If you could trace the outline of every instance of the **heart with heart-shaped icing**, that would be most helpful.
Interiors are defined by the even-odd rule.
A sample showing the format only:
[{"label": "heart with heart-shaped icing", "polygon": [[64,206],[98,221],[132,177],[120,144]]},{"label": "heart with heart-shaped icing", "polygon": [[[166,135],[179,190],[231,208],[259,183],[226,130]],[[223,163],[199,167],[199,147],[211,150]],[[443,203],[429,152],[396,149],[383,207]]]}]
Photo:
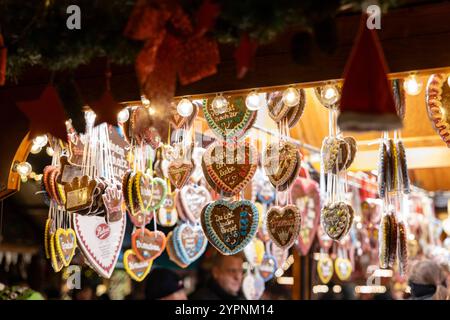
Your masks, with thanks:
[{"label": "heart with heart-shaped icing", "polygon": [[126,221],[126,214],[121,220],[108,224],[106,223],[104,217],[98,216],[85,216],[75,213],[73,216],[73,224],[75,232],[77,236],[77,243],[83,254],[90,264],[98,274],[105,278],[109,278],[114,270],[121,249],[125,231]]},{"label": "heart with heart-shaped icing", "polygon": [[271,255],[267,254],[265,254],[263,259],[261,263],[258,268],[260,273],[260,274],[264,280],[266,282],[272,279],[277,269],[277,263],[276,258]]},{"label": "heart with heart-shaped icing", "polygon": [[154,211],[160,208],[164,201],[167,193],[167,188],[166,183],[163,179],[156,177],[153,178],[141,172],[137,172],[134,178],[135,191],[140,208],[142,212]]},{"label": "heart with heart-shaped icing", "polygon": [[61,260],[65,266],[69,266],[70,263],[75,253],[76,247],[77,247],[76,242],[76,236],[75,231],[71,228],[66,229],[58,228],[55,234],[55,243],[57,251]]},{"label": "heart with heart-shaped icing", "polygon": [[242,290],[246,299],[249,300],[259,300],[264,292],[265,288],[265,285],[264,280],[257,270],[256,270],[254,274],[250,272],[244,277],[242,285]]},{"label": "heart with heart-shaped icing", "polygon": [[205,102],[202,107],[204,116],[209,126],[218,137],[224,140],[240,139],[253,124],[256,119],[257,112],[248,109],[245,104],[245,98],[241,96],[236,96],[234,97],[227,97],[228,103],[222,108],[215,108],[215,104],[210,101]]},{"label": "heart with heart-shaped icing", "polygon": [[277,187],[278,190],[285,190],[297,176],[300,169],[301,156],[297,148],[293,143],[287,142],[277,142],[269,145],[264,152],[263,162],[263,166],[268,177],[273,186]]},{"label": "heart with heart-shaped icing", "polygon": [[300,231],[301,223],[301,215],[299,209],[294,205],[288,205],[284,207],[274,206],[269,209],[267,213],[266,224],[270,239],[278,246],[282,248],[289,248],[294,242],[297,238]]},{"label": "heart with heart-shaped icing", "polygon": [[256,171],[258,159],[257,151],[248,142],[236,143],[215,142],[208,147],[204,155],[202,164],[203,168],[203,172],[210,186],[219,193],[228,196],[238,194],[252,179]]},{"label": "heart with heart-shaped icing", "polygon": [[183,207],[185,215],[190,221],[194,223],[200,221],[200,217],[203,207],[211,201],[211,196],[209,192],[206,188],[202,186],[192,185],[188,185],[183,187],[180,191],[179,195],[181,203]]},{"label": "heart with heart-shaped icing", "polygon": [[168,176],[171,183],[180,189],[185,185],[189,178],[194,168],[194,164],[190,161],[184,160],[174,160],[169,164],[168,169]]},{"label": "heart with heart-shaped icing", "polygon": [[300,211],[302,219],[302,225],[296,245],[302,255],[307,255],[312,245],[320,223],[320,199],[318,183],[311,179],[305,178],[297,178],[291,188],[291,195],[292,203],[298,207]]},{"label": "heart with heart-shaped icing", "polygon": [[331,279],[333,275],[334,271],[333,266],[333,262],[331,258],[327,255],[322,255],[319,259],[319,260],[317,264],[317,270],[319,277],[323,284],[327,284]]},{"label": "heart with heart-shaped icing", "polygon": [[184,223],[174,229],[173,234],[174,247],[177,255],[183,263],[188,264],[192,263],[196,260],[203,254],[206,249],[207,244],[207,240],[200,226],[198,225],[192,225]]},{"label": "heart with heart-shaped icing", "polygon": [[164,250],[166,245],[166,237],[164,233],[160,231],[151,231],[144,228],[134,230],[131,239],[131,243],[133,250],[139,259],[143,261],[148,260],[153,260],[160,256]]},{"label": "heart with heart-shaped icing", "polygon": [[338,277],[341,281],[347,281],[350,277],[352,273],[352,265],[349,259],[339,257],[335,259],[335,271]]},{"label": "heart with heart-shaped icing", "polygon": [[253,266],[259,266],[261,263],[264,257],[265,252],[265,248],[264,244],[261,240],[257,238],[253,238],[251,242],[244,248],[244,253],[246,257],[246,260]]},{"label": "heart with heart-shaped icing", "polygon": [[353,213],[350,206],[343,202],[336,202],[327,204],[322,208],[321,213],[321,220],[324,230],[329,237],[334,240],[339,240],[346,235],[351,226],[353,219]]},{"label": "heart with heart-shaped icing", "polygon": [[137,282],[141,282],[147,276],[151,269],[154,260],[143,260],[145,261],[140,260],[136,253],[133,250],[129,249],[125,251],[123,258],[123,264],[125,269],[131,278]]},{"label": "heart with heart-shaped icing", "polygon": [[201,219],[203,231],[212,245],[225,255],[232,255],[238,253],[248,245],[255,235],[258,227],[259,214],[257,208],[252,202],[245,200],[230,202],[223,200],[218,200],[207,205],[203,210]]}]

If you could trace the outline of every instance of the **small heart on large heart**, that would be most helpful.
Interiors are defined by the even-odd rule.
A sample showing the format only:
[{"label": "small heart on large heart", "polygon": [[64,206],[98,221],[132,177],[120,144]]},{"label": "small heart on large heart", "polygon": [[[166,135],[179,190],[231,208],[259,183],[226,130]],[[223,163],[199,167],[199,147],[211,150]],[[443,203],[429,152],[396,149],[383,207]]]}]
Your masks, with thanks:
[{"label": "small heart on large heart", "polygon": [[334,271],[333,266],[333,262],[331,258],[327,255],[326,256],[322,256],[319,260],[317,264],[317,270],[319,277],[323,284],[327,284],[331,279],[333,275]]},{"label": "small heart on large heart", "polygon": [[298,239],[297,246],[302,255],[307,255],[311,247],[318,228],[320,224],[320,199],[318,183],[311,179],[303,178],[298,177],[295,181],[290,190],[292,203],[298,207],[300,211],[302,219],[302,227]]},{"label": "small heart on large heart", "polygon": [[352,265],[349,259],[338,257],[335,261],[335,270],[338,277],[341,281],[345,281],[349,279],[351,275],[352,271]]},{"label": "small heart on large heart", "polygon": [[185,185],[189,178],[194,168],[194,164],[190,161],[182,160],[175,160],[170,163],[168,169],[168,175],[171,183],[180,189],[181,188]]},{"label": "small heart on large heart", "polygon": [[294,242],[297,238],[300,231],[301,225],[301,215],[299,209],[294,205],[288,205],[284,207],[272,206],[267,213],[266,224],[267,230],[271,239],[275,244],[281,248],[289,248]]},{"label": "small heart on large heart", "polygon": [[252,202],[245,200],[230,202],[222,200],[218,200],[206,206],[203,210],[201,220],[203,230],[211,243],[221,252],[226,255],[232,255],[238,253],[248,245],[255,235],[258,227],[259,214],[257,208]]},{"label": "small heart on large heart", "polygon": [[218,192],[226,196],[238,194],[251,180],[256,172],[258,161],[258,157],[256,149],[247,142],[237,143],[216,142],[210,145],[207,149],[203,157],[202,165],[204,174],[210,186]]},{"label": "small heart on large heart", "polygon": [[167,187],[165,181],[162,179],[157,177],[153,178],[141,172],[137,172],[134,179],[135,188],[136,188],[137,199],[142,212],[154,211],[160,208],[164,201],[167,193]]},{"label": "small heart on large heart", "polygon": [[166,237],[164,233],[160,231],[151,231],[147,229],[141,229],[136,230],[132,235],[131,240],[132,247],[135,253],[140,260],[144,261],[149,260],[153,260],[161,255],[166,245]]},{"label": "small heart on large heart", "polygon": [[297,176],[300,169],[301,158],[300,153],[294,144],[287,142],[277,143],[279,142],[270,144],[266,149],[263,158],[263,166],[268,177],[273,186],[277,187],[281,191],[285,190]]},{"label": "small heart on large heart", "polygon": [[200,226],[198,225],[192,225],[184,223],[174,229],[174,245],[177,256],[179,257],[184,264],[189,264],[193,262],[199,258],[204,252],[206,248],[207,244],[207,240]]},{"label": "small heart on large heart", "polygon": [[141,261],[132,249],[128,249],[124,254],[123,260],[123,264],[125,269],[132,279],[136,281],[141,282],[147,276],[150,271],[152,266],[153,260]]},{"label": "small heart on large heart", "polygon": [[76,247],[77,247],[76,242],[76,235],[74,230],[70,228],[66,229],[58,228],[55,234],[55,242],[58,254],[64,265],[68,267],[75,253]]},{"label": "small heart on large heart", "polygon": [[199,186],[187,185],[182,188],[180,192],[180,200],[186,216],[190,221],[194,223],[199,221],[203,207],[211,201],[211,196],[208,190],[204,186]]}]

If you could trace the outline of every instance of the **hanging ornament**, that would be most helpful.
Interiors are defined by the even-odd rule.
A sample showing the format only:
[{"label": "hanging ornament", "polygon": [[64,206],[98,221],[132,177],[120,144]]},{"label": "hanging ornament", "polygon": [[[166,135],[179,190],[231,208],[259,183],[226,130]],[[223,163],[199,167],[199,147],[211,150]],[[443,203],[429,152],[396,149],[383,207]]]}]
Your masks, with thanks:
[{"label": "hanging ornament", "polygon": [[450,93],[450,87],[446,85],[447,74],[441,73],[430,75],[426,90],[426,105],[429,119],[432,123],[435,130],[446,144],[450,148],[450,111],[449,113],[450,105],[449,101]]},{"label": "hanging ornament", "polygon": [[417,95],[421,92],[423,86],[423,82],[418,78],[416,74],[411,74],[406,78],[404,79],[403,86],[405,91],[410,95],[416,96]]},{"label": "hanging ornament", "polygon": [[283,93],[282,97],[282,101],[286,106],[291,107],[292,107],[299,104],[301,96],[300,97],[300,93],[298,89],[292,87],[288,87]]},{"label": "hanging ornament", "polygon": [[256,91],[251,91],[247,96],[245,102],[247,108],[252,111],[255,111],[260,109],[262,105],[262,100],[260,96]]},{"label": "hanging ornament", "polygon": [[194,108],[192,103],[189,99],[185,98],[184,98],[178,103],[177,107],[177,111],[180,116],[185,117],[189,117],[193,112]]}]

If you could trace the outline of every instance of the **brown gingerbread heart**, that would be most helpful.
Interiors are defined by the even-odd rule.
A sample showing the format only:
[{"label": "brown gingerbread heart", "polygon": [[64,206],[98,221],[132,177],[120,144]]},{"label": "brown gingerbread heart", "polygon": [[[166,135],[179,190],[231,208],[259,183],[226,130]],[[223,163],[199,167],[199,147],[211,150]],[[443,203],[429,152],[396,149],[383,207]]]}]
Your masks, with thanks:
[{"label": "brown gingerbread heart", "polygon": [[131,239],[132,247],[134,252],[141,261],[153,260],[161,255],[165,248],[166,244],[166,237],[164,233],[160,231],[151,231],[145,228],[141,228],[136,230],[132,235]]},{"label": "brown gingerbread heart", "polygon": [[301,215],[299,209],[294,205],[288,205],[284,207],[273,206],[267,211],[266,224],[270,239],[279,247],[285,249],[289,248],[294,242],[297,238],[299,234],[301,226]]},{"label": "brown gingerbread heart", "polygon": [[205,177],[212,188],[223,195],[228,196],[238,194],[248,183],[253,177],[257,169],[258,157],[256,149],[247,142],[232,143],[220,142],[215,142],[208,147],[203,157],[202,165]]},{"label": "brown gingerbread heart", "polygon": [[185,185],[194,169],[194,165],[191,161],[180,159],[172,161],[169,165],[168,172],[170,182],[174,185],[179,189]]}]

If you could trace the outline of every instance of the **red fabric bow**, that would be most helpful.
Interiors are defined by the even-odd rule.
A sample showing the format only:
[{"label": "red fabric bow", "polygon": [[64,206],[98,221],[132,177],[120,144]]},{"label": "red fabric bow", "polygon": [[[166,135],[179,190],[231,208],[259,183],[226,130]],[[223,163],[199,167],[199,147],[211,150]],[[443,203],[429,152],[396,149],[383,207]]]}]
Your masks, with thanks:
[{"label": "red fabric bow", "polygon": [[181,84],[185,85],[199,80],[216,73],[218,64],[220,60],[217,43],[205,35],[206,31],[214,24],[214,20],[218,13],[219,7],[206,0],[196,15],[198,24],[194,27],[187,15],[176,1],[168,1],[158,0],[154,1],[138,0],[130,17],[124,33],[129,38],[145,41],[145,45],[136,58],[136,68],[137,76],[143,91],[150,99],[154,107],[169,107],[175,92],[177,76]]}]

